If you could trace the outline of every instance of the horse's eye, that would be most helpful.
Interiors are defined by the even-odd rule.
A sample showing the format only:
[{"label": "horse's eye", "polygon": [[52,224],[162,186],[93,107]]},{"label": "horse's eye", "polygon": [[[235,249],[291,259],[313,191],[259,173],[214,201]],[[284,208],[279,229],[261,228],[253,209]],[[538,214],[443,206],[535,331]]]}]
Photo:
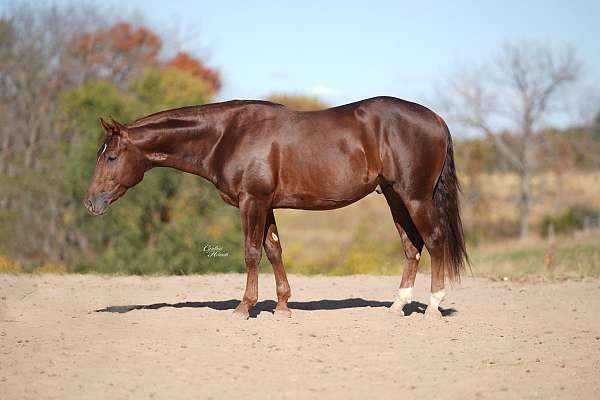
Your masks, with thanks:
[{"label": "horse's eye", "polygon": [[108,162],[109,161],[113,161],[117,159],[117,155],[111,154],[107,155]]}]

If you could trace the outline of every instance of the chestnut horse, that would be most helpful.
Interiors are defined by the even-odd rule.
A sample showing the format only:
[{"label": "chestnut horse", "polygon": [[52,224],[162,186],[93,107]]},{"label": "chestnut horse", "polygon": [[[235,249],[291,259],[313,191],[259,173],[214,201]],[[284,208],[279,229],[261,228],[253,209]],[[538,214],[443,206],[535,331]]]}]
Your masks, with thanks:
[{"label": "chestnut horse", "polygon": [[109,122],[101,121],[106,137],[98,153],[93,178],[86,195],[85,205],[95,216],[105,213],[109,205],[142,180],[145,172],[153,167],[169,167],[198,175],[212,182],[225,202],[240,209],[245,240],[246,287],[242,300],[234,312],[246,318],[258,299],[258,267],[263,247],[274,271],[278,301],[276,315],[291,316],[287,303],[291,293],[282,261],[282,250],[273,210],[277,208],[324,210],[340,208],[355,202],[372,192],[379,186],[385,197],[405,249],[406,263],[397,296],[389,310],[403,315],[403,305],[410,303],[420,254],[425,245],[431,257],[431,297],[425,315],[440,315],[439,306],[444,296],[445,277],[457,278],[467,258],[459,209],[459,187],[454,165],[452,140],[447,126],[441,117],[421,105],[391,97],[378,97],[320,111],[298,112],[279,104],[263,101],[234,101],[162,111],[123,125],[113,119]]}]

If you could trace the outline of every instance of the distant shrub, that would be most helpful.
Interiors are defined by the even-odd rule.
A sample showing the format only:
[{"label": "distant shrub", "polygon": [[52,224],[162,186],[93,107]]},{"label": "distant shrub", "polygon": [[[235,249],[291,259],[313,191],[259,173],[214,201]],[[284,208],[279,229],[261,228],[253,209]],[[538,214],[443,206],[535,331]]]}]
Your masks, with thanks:
[{"label": "distant shrub", "polygon": [[7,257],[0,255],[0,273],[17,273],[22,272],[22,267],[17,263],[13,261]]},{"label": "distant shrub", "polygon": [[288,94],[280,93],[278,94],[273,94],[268,96],[266,100],[277,103],[282,104],[292,109],[300,111],[309,111],[326,109],[330,106],[324,102],[317,97],[294,94]]},{"label": "distant shrub", "polygon": [[32,270],[32,273],[36,273],[40,274],[49,273],[60,274],[69,272],[67,266],[63,265],[64,264],[52,263],[47,263],[37,267]]},{"label": "distant shrub", "polygon": [[519,225],[517,221],[509,220],[502,220],[494,223],[490,223],[485,221],[478,221],[466,226],[466,239],[469,244],[476,245],[488,241],[499,241],[497,240],[512,238],[518,236],[519,229]]},{"label": "distant shrub", "polygon": [[[293,273],[307,275],[314,275],[326,273],[329,266],[327,259],[316,259],[307,254],[310,250],[301,242],[294,242],[285,246],[283,254],[285,268],[288,272]],[[266,271],[270,270],[270,266],[266,266],[264,270]]]},{"label": "distant shrub", "polygon": [[547,236],[551,225],[552,225],[555,233],[568,233],[577,230],[583,229],[585,226],[585,220],[590,219],[599,218],[600,212],[584,206],[575,206],[570,208],[562,214],[549,216],[544,217],[540,225],[540,234],[543,236]]},{"label": "distant shrub", "polygon": [[358,246],[352,246],[349,250],[344,261],[330,272],[333,275],[369,274],[381,272],[381,267],[383,263],[379,254],[365,251],[364,249]]}]

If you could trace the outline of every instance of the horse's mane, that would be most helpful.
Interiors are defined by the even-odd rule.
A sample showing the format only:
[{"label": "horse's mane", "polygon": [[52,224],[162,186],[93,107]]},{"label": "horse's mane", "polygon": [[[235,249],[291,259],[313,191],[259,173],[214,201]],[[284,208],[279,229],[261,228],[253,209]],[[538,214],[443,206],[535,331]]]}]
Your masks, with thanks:
[{"label": "horse's mane", "polygon": [[137,119],[126,124],[126,127],[132,129],[152,129],[156,128],[160,129],[166,127],[167,124],[170,127],[190,127],[197,123],[196,117],[203,114],[215,111],[223,111],[227,109],[254,104],[258,105],[281,106],[278,104],[261,100],[232,100],[230,101],[200,105],[187,106],[183,107],[166,110],[154,113]]}]

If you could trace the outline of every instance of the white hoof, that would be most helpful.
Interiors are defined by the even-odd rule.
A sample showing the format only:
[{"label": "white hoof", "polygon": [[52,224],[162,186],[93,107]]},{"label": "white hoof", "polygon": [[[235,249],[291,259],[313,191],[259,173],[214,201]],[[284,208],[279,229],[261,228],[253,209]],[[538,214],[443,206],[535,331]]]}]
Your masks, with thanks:
[{"label": "white hoof", "polygon": [[275,319],[278,320],[284,320],[289,319],[292,317],[292,313],[291,310],[287,309],[275,309],[273,314]]},{"label": "white hoof", "polygon": [[400,301],[396,301],[389,307],[388,311],[391,313],[396,314],[400,316],[404,316],[403,308],[405,304],[406,303],[398,302]]},{"label": "white hoof", "polygon": [[427,308],[424,314],[424,318],[427,319],[439,319],[443,316],[438,308],[430,304]]},{"label": "white hoof", "polygon": [[439,309],[439,306],[445,296],[445,292],[443,289],[439,291],[431,294],[430,299],[430,303],[427,308],[425,314],[425,318],[441,318],[442,315]]}]

